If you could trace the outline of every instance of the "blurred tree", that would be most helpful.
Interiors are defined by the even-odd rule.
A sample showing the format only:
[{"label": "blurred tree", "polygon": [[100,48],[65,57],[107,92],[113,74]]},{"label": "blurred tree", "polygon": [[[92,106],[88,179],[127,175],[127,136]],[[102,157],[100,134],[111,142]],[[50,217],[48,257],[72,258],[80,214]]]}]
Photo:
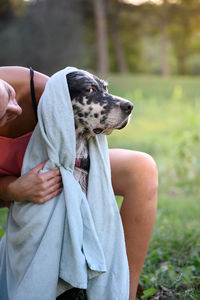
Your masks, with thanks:
[{"label": "blurred tree", "polygon": [[[142,39],[147,42],[143,45],[143,52],[145,52],[144,45],[145,45],[147,53],[153,50],[150,43],[154,43],[153,49],[155,52],[159,42],[160,42],[160,54],[156,56],[146,55],[155,60],[160,61],[160,73],[165,76],[170,73],[170,62],[173,60],[176,64],[176,70],[172,64],[171,68],[173,68],[172,73],[184,74],[188,74],[190,70],[188,62],[191,57],[198,54],[200,50],[200,40],[199,36],[200,32],[199,28],[200,18],[200,1],[194,0],[189,1],[187,0],[174,1],[168,0],[163,0],[162,5],[154,5],[147,3],[141,5],[136,9],[142,21],[140,22]],[[134,15],[134,11],[130,8],[130,12]],[[152,71],[152,69],[148,70],[145,71]],[[199,73],[200,71],[200,64],[199,66]],[[130,7],[130,4],[126,5]]]},{"label": "blurred tree", "polygon": [[[170,34],[170,38],[172,42],[175,56],[176,56],[177,62],[178,73],[183,75],[188,74],[188,66],[187,62],[188,58],[192,55],[197,51],[199,52],[200,48],[200,42],[199,37],[195,44],[194,40],[199,33],[200,13],[200,2],[196,0],[190,0],[189,2],[186,0],[181,0],[181,4],[177,4],[173,5],[173,10],[171,10],[171,24],[169,28]],[[197,43],[199,46],[197,47]]]},{"label": "blurred tree", "polygon": [[92,0],[93,7],[96,24],[96,28],[97,46],[97,54],[98,60],[97,58],[98,67],[97,72],[101,75],[108,73],[108,69],[109,65],[108,64],[109,60],[108,45],[107,26],[106,13],[104,0]]},{"label": "blurred tree", "polygon": [[97,71],[98,64],[97,61],[97,48],[96,27],[96,23],[94,15],[94,8],[91,2],[91,0],[84,0],[84,5],[82,5],[83,21],[83,32],[85,45],[84,50],[82,63],[82,67],[88,69]]},{"label": "blurred tree", "polygon": [[0,0],[0,22],[1,26],[11,18],[12,14],[12,10],[10,1],[4,0]]},{"label": "blurred tree", "polygon": [[[83,47],[82,16],[81,12],[82,4],[80,0],[60,0],[59,3],[55,0],[37,0],[37,2],[33,3],[26,21],[30,23],[25,34],[29,37],[30,42],[27,47],[36,68],[41,68],[50,74],[68,65],[79,66],[80,60],[82,56]],[[33,43],[34,44],[33,51],[32,48]]]},{"label": "blurred tree", "polygon": [[[157,62],[159,69],[155,70],[164,76],[169,75],[170,69],[169,65],[168,52],[169,39],[168,37],[169,13],[170,5],[167,0],[163,0],[162,5],[157,5],[150,3],[145,3],[139,6],[135,9],[137,13],[137,22],[135,22],[134,27],[139,26],[139,35],[141,35],[143,42],[143,52],[147,57],[146,59],[150,60],[153,59],[159,61]],[[152,42],[154,49],[155,54],[152,58],[151,50],[152,52]],[[150,65],[151,65],[151,62],[145,62]],[[148,70],[147,66],[145,70]]]},{"label": "blurred tree", "polygon": [[108,5],[108,18],[109,22],[108,24],[110,40],[110,47],[111,49],[110,54],[111,70],[116,72],[117,71],[122,73],[131,72],[136,72],[140,71],[141,63],[140,65],[141,60],[140,60],[142,52],[141,43],[142,31],[143,25],[142,14],[139,7],[132,5],[116,0],[109,0]]},{"label": "blurred tree", "polygon": [[13,64],[31,66],[48,74],[51,74],[67,65],[79,66],[84,47],[82,27],[82,14],[81,12],[82,4],[81,0],[60,0],[59,3],[55,0],[36,0],[27,4],[27,8],[22,17],[11,23],[8,23],[6,28],[0,36],[0,41],[1,45],[0,52],[0,64]]},{"label": "blurred tree", "polygon": [[122,41],[121,34],[120,29],[121,31],[121,29],[120,6],[118,1],[114,0],[109,0],[107,3],[107,12],[109,23],[109,37],[110,35],[112,41],[116,59],[117,66],[117,70],[121,73],[126,73],[128,72],[128,68],[126,60],[125,53]]},{"label": "blurred tree", "polygon": [[169,7],[169,3],[166,1],[168,0],[163,0],[163,3],[161,7],[160,20],[160,25],[161,41],[161,73],[163,76],[167,76],[169,75],[169,71],[168,52],[168,21]]},{"label": "blurred tree", "polygon": [[0,30],[2,30],[6,24],[15,18],[15,17],[20,16],[22,15],[25,4],[23,0],[0,0]]},{"label": "blurred tree", "polygon": [[182,0],[176,1],[164,0],[162,5],[154,5],[148,2],[138,6],[126,3],[122,0],[59,0],[36,0],[32,1],[16,0],[0,0],[0,65],[17,65],[32,66],[37,69],[50,74],[67,65],[72,65],[93,70],[97,68],[99,74],[110,72],[132,72],[153,73],[166,75],[175,73],[184,74],[192,73],[200,74],[200,31],[199,27],[200,19],[200,0]]}]

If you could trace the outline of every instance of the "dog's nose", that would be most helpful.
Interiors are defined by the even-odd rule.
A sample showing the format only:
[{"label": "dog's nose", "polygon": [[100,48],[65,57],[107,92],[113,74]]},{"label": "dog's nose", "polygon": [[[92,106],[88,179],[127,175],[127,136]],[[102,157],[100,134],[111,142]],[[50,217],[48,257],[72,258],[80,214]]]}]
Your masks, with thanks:
[{"label": "dog's nose", "polygon": [[120,103],[120,108],[125,112],[130,114],[133,108],[133,104],[128,101],[124,102],[126,101]]}]

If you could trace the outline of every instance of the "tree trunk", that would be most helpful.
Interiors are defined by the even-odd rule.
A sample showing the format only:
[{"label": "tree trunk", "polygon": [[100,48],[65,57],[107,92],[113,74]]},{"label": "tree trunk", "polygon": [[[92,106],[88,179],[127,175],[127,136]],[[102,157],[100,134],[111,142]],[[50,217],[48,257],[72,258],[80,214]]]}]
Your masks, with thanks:
[{"label": "tree trunk", "polygon": [[169,75],[169,71],[168,56],[168,48],[167,50],[168,46],[168,40],[166,32],[166,28],[167,27],[163,26],[161,34],[162,34],[161,39],[161,72],[162,76],[167,76]]},{"label": "tree trunk", "polygon": [[121,41],[119,25],[119,16],[117,4],[116,0],[114,1],[109,1],[109,17],[111,28],[110,27],[110,32],[113,43],[116,59],[117,63],[117,67],[120,73],[128,73],[128,69],[125,57],[123,46]]},{"label": "tree trunk", "polygon": [[98,56],[97,61],[97,70],[100,75],[104,75],[104,74],[108,73],[108,64],[109,56],[108,52],[107,31],[107,26],[105,8],[104,4],[104,0],[92,0],[96,24],[97,42],[97,52]]},{"label": "tree trunk", "polygon": [[178,74],[183,75],[184,75],[188,74],[188,70],[186,62],[187,56],[184,52],[184,54],[182,53],[181,55],[177,55],[178,72]]},{"label": "tree trunk", "polygon": [[167,26],[167,13],[168,7],[167,9],[167,4],[166,0],[164,0],[163,5],[162,3],[161,22],[161,72],[162,76],[169,76],[169,71],[168,54],[168,45]]}]

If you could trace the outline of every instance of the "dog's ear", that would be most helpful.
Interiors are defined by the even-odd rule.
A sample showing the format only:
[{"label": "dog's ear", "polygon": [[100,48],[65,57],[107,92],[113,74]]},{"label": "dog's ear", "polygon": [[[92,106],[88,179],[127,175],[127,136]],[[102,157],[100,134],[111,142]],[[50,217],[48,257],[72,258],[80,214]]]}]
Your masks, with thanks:
[{"label": "dog's ear", "polygon": [[77,77],[77,73],[79,72],[72,72],[66,75],[66,79],[67,81],[70,94],[71,100],[75,98],[77,96],[78,92]]},{"label": "dog's ear", "polygon": [[75,71],[76,72],[72,72],[66,75],[66,78],[69,86],[72,86],[74,81],[76,80],[77,76],[77,72]]},{"label": "dog's ear", "polygon": [[66,77],[68,84],[71,99],[73,99],[78,96],[83,95],[81,96],[85,95],[85,92],[86,90],[91,88],[95,83],[94,77],[88,73],[80,71],[76,71],[68,74]]}]

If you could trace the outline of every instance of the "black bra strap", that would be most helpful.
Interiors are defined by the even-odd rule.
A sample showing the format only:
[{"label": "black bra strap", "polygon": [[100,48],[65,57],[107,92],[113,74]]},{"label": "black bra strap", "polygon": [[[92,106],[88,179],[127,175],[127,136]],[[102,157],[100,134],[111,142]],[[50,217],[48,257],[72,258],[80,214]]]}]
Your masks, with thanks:
[{"label": "black bra strap", "polygon": [[38,121],[37,112],[37,106],[35,94],[34,83],[34,71],[30,66],[30,84],[31,94],[33,107],[36,119],[36,121]]}]

